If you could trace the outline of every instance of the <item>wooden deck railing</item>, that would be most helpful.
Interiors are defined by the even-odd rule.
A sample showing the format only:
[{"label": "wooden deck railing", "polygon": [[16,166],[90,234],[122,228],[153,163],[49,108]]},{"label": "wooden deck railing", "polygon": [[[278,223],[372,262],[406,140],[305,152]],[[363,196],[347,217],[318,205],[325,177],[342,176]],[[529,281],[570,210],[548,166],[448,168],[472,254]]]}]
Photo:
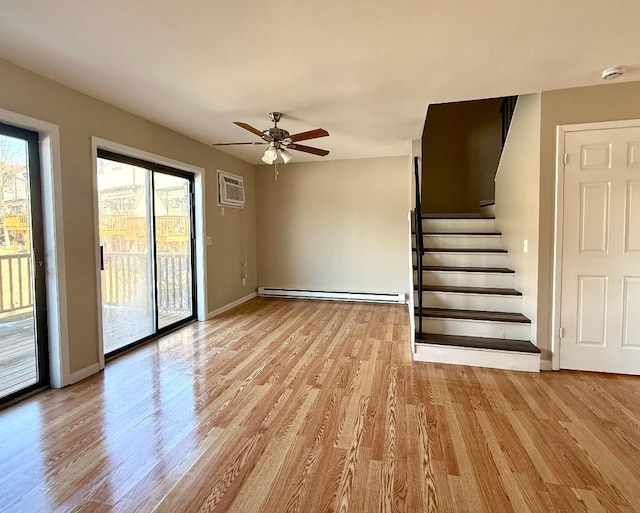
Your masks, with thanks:
[{"label": "wooden deck railing", "polygon": [[[147,254],[139,253],[114,253],[105,255],[104,286],[103,296],[106,304],[110,305],[143,304],[149,296],[147,277]],[[157,254],[158,291],[158,307],[161,312],[190,312],[192,307],[191,269],[190,260],[187,255],[167,254]],[[31,254],[16,254],[0,255],[0,314],[13,312],[33,307]]]},{"label": "wooden deck railing", "polygon": [[17,253],[16,254],[0,255],[0,314],[22,310],[33,306],[33,299],[31,283],[31,275],[32,271],[31,260],[31,254]]},{"label": "wooden deck railing", "polygon": [[[129,305],[147,305],[149,295],[148,270],[148,261],[149,255],[145,253],[110,253],[104,255],[103,288],[103,300],[106,305],[122,306]],[[191,267],[189,255],[169,254],[156,254],[158,282],[157,287],[158,309],[161,313],[190,312],[192,308]]]}]

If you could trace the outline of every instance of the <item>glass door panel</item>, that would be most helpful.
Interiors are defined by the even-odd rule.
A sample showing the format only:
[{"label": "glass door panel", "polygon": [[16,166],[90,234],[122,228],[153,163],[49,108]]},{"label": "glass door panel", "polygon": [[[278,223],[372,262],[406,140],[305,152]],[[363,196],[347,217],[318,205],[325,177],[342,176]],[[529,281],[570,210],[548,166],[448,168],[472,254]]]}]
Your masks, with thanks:
[{"label": "glass door panel", "polygon": [[8,400],[20,393],[48,384],[48,362],[46,332],[46,315],[44,310],[44,272],[40,191],[38,134],[0,123],[0,399]]},{"label": "glass door panel", "polygon": [[193,211],[191,196],[193,177],[171,168],[98,149],[98,191],[101,258],[101,273],[103,316],[103,342],[105,354],[119,352],[134,344],[172,329],[178,325],[195,318],[193,271],[194,264],[192,219]]},{"label": "glass door panel", "polygon": [[98,179],[99,222],[102,269],[102,304],[104,353],[109,353],[129,345],[156,332],[153,269],[153,251],[149,195],[150,179],[148,169],[107,159],[98,158]]},{"label": "glass door panel", "polygon": [[154,192],[156,243],[156,279],[158,314],[158,327],[161,329],[192,316],[193,312],[192,298],[193,294],[192,271],[192,248],[190,187],[191,183],[189,179],[160,172],[154,172]]}]

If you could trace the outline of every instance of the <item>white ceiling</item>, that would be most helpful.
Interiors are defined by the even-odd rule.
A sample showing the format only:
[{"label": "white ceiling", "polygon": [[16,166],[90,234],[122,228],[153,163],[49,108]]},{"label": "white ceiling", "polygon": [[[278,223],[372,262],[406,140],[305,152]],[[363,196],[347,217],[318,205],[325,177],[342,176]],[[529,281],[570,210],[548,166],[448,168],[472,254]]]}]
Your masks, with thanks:
[{"label": "white ceiling", "polygon": [[[278,2],[247,0],[0,0],[0,57],[206,143],[258,140],[231,122],[244,121],[260,129],[269,128],[268,111],[279,110],[287,115],[279,125],[293,133],[319,127],[329,130],[330,137],[304,143],[332,151],[328,158],[354,158],[408,154],[411,140],[420,137],[428,104],[515,94],[602,83],[600,72],[607,67],[626,64],[628,72],[619,81],[640,80],[640,0],[446,0],[285,0]],[[223,150],[258,165],[263,148],[242,146]],[[321,159],[295,152],[296,161]]]}]

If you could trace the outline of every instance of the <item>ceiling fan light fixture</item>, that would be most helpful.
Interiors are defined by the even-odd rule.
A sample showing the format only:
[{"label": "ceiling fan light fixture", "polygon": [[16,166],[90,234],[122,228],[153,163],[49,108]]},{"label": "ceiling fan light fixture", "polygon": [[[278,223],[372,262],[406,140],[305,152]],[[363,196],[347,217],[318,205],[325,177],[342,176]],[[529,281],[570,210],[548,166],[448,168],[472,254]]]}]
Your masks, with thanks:
[{"label": "ceiling fan light fixture", "polygon": [[285,164],[289,163],[292,159],[293,157],[294,156],[285,149],[283,148],[281,149],[280,150],[280,155],[284,163]]},{"label": "ceiling fan light fixture", "polygon": [[269,165],[273,164],[277,158],[278,154],[276,149],[274,145],[272,143],[270,146],[265,152],[262,158],[262,161]]}]

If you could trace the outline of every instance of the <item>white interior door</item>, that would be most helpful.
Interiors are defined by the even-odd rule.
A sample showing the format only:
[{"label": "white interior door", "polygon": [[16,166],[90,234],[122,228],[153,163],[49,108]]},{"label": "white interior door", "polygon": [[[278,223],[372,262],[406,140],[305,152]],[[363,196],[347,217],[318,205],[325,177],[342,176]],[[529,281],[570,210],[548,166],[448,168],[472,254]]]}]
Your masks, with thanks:
[{"label": "white interior door", "polygon": [[565,133],[565,151],[567,155],[564,171],[564,188],[562,252],[560,368],[634,374],[640,374],[640,127],[569,132]]}]

